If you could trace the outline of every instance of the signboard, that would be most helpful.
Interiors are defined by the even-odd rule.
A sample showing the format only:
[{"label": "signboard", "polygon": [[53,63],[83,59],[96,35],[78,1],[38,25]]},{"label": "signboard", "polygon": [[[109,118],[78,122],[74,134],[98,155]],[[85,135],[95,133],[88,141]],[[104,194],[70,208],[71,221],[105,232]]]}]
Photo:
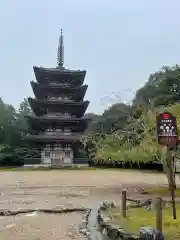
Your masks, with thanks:
[{"label": "signboard", "polygon": [[168,112],[164,112],[156,117],[157,128],[158,142],[160,144],[162,144],[171,147],[175,147],[178,143],[178,135],[177,128],[176,117],[172,115],[172,114]]},{"label": "signboard", "polygon": [[157,131],[158,139],[158,143],[166,146],[166,160],[169,167],[169,187],[171,194],[172,203],[173,215],[173,219],[176,219],[176,213],[175,200],[174,181],[173,173],[174,169],[173,164],[174,166],[175,161],[175,157],[171,150],[177,147],[178,143],[178,133],[177,128],[176,117],[172,115],[172,114],[168,112],[164,112],[156,117]]}]

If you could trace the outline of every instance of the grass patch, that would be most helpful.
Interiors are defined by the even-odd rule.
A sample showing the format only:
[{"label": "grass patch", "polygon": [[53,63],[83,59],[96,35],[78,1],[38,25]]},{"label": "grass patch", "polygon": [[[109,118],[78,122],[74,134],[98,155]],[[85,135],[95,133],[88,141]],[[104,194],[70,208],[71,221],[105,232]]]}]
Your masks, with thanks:
[{"label": "grass patch", "polygon": [[[108,210],[108,215],[112,216],[111,223],[114,224],[121,226],[125,231],[137,234],[139,234],[139,229],[142,227],[146,226],[151,227],[155,227],[156,223],[155,212],[154,210],[147,210],[143,208],[136,208],[128,209],[127,212],[127,216],[128,217],[124,218],[121,217],[119,207],[116,207]],[[178,203],[177,206],[177,219],[175,220],[172,219],[172,209],[170,205],[163,211],[163,232],[165,236],[165,239],[170,240],[179,240],[180,238],[180,206]]]},{"label": "grass patch", "polygon": [[52,171],[57,170],[55,171],[60,170],[83,170],[81,171],[86,170],[99,170],[98,168],[90,167],[72,166],[68,166],[70,167],[53,168],[49,167],[26,167],[28,168],[24,167],[19,167],[15,168],[17,167],[12,168],[14,167],[8,168],[9,167],[4,168],[0,168],[0,171]]},{"label": "grass patch", "polygon": [[[170,192],[168,188],[168,186],[165,186],[161,187],[156,187],[150,188],[146,188],[143,190],[149,194],[155,195],[163,197],[170,196]],[[177,188],[175,191],[175,193],[176,197],[180,197],[180,188]]]},{"label": "grass patch", "polygon": [[27,168],[21,167],[23,168],[19,167],[17,168],[0,168],[0,172],[7,171],[49,171],[52,169],[48,168],[40,168],[42,167],[38,168]]},{"label": "grass patch", "polygon": [[134,169],[130,169],[114,168],[110,168],[90,166],[80,166],[74,165],[76,166],[66,166],[58,168],[44,167],[0,167],[0,172],[3,171],[44,171],[61,170],[85,170],[89,171],[94,170],[113,172],[113,171],[126,172],[139,172],[153,174],[162,174],[158,172]]}]

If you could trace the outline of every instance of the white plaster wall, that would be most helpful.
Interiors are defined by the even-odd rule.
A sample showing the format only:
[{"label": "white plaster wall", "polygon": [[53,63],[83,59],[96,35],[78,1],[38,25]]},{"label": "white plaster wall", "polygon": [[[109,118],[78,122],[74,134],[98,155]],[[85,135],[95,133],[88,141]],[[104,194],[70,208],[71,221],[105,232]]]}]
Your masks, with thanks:
[{"label": "white plaster wall", "polygon": [[70,150],[70,155],[67,159],[67,157],[64,157],[64,163],[67,164],[71,164],[73,161],[73,152],[74,151]]},{"label": "white plaster wall", "polygon": [[41,163],[44,164],[51,164],[51,154],[50,152],[50,157],[45,157],[45,150],[42,150],[41,155]]}]

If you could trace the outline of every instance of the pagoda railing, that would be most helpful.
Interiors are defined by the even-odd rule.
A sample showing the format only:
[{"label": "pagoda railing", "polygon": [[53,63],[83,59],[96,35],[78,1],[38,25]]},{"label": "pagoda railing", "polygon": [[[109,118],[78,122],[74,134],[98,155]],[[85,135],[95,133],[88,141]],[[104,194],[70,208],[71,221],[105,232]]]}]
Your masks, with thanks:
[{"label": "pagoda railing", "polygon": [[76,140],[81,138],[82,134],[77,133],[73,133],[70,135],[63,134],[49,135],[42,133],[38,133],[40,134],[27,134],[26,138],[27,137],[29,139],[35,139],[39,140],[37,139],[44,140],[42,139],[46,140],[51,139],[57,140],[56,139],[58,140],[59,139],[65,139],[63,140],[69,139]]},{"label": "pagoda railing", "polygon": [[70,132],[66,131],[68,132],[64,131],[47,131],[43,133],[40,134],[44,134],[48,136],[62,136],[62,135],[64,136],[67,135],[65,136],[72,135],[72,132],[68,131]]},{"label": "pagoda railing", "polygon": [[37,133],[37,132],[33,134],[27,134],[27,136],[32,136],[47,137],[57,137],[66,136],[64,137],[69,136],[79,136],[83,134],[72,132],[65,132],[61,131],[63,132],[43,132]]},{"label": "pagoda railing", "polygon": [[52,145],[46,145],[44,148],[44,150],[72,150],[72,147],[70,146],[64,146],[60,144],[52,144],[54,145],[50,144]]},{"label": "pagoda railing", "polygon": [[68,83],[70,84],[56,82],[50,82],[49,86],[56,86],[67,87],[71,87],[74,85],[72,84]]},{"label": "pagoda railing", "polygon": [[66,97],[49,97],[44,100],[55,101],[59,101],[68,102],[72,102],[74,101],[70,98]]},{"label": "pagoda railing", "polygon": [[71,115],[67,113],[64,114],[60,113],[48,113],[43,116],[47,117],[51,117],[64,118],[70,119],[71,118],[76,118],[76,116],[75,115]]}]

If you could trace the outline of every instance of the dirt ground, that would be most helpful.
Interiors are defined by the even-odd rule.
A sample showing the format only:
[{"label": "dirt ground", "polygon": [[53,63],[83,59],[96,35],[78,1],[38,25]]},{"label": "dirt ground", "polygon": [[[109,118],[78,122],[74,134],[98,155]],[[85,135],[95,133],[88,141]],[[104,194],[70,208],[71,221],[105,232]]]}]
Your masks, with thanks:
[{"label": "dirt ground", "polygon": [[[139,196],[138,189],[147,184],[166,184],[167,180],[163,174],[142,173],[134,171],[121,170],[54,170],[52,171],[38,171],[0,172],[0,209],[16,209],[22,208],[26,209],[47,208],[78,207],[85,207],[89,208],[99,203],[103,200],[113,200],[116,202],[120,201],[120,192],[122,188],[128,188],[128,195]],[[0,235],[1,239],[14,240],[51,240],[62,239],[66,240],[73,239],[87,239],[84,237],[79,235],[78,230],[78,226],[81,222],[82,214],[76,213],[72,213],[64,215],[48,215],[42,214],[27,216],[21,215],[14,217],[0,217]],[[179,184],[180,180],[177,178],[177,184]]]}]

